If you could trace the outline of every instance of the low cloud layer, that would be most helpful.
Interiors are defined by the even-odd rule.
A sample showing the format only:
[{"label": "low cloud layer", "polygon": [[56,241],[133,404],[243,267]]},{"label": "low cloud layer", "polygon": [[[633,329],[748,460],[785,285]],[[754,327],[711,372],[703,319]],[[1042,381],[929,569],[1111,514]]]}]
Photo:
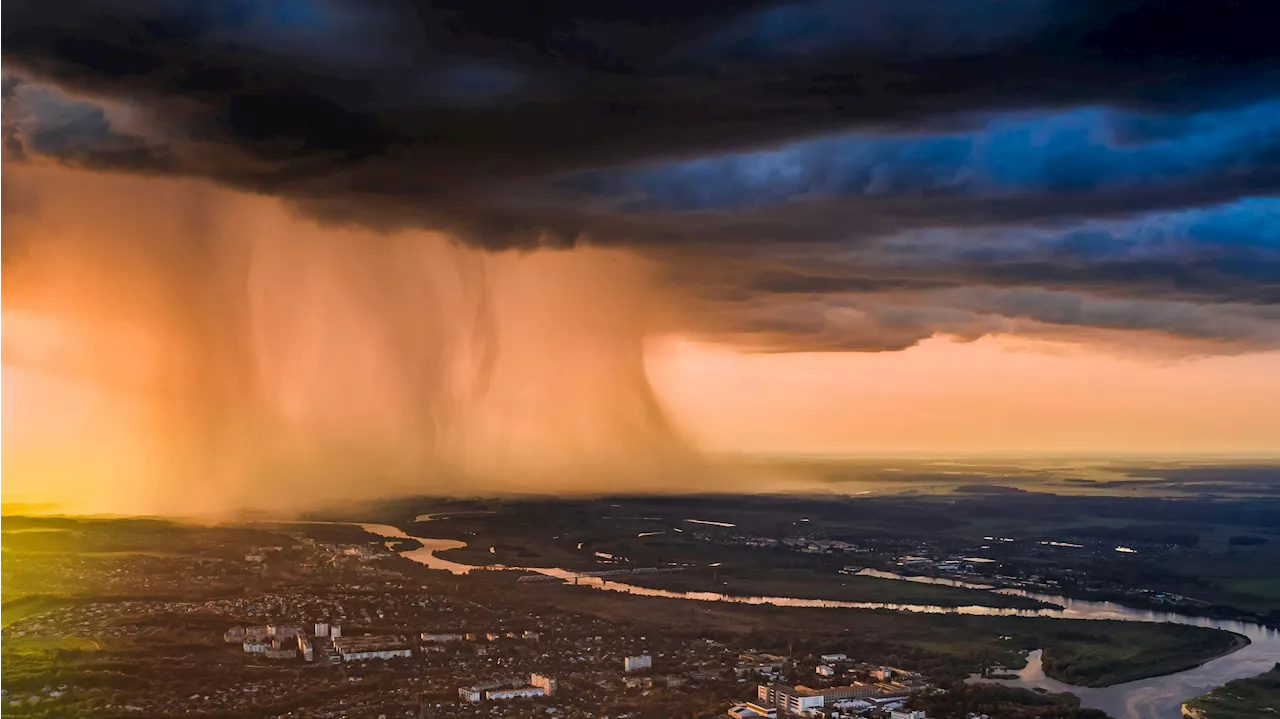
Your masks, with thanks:
[{"label": "low cloud layer", "polygon": [[[5,161],[212,180],[239,189],[279,197],[328,223],[437,230],[484,250],[594,244],[632,250],[650,258],[687,308],[672,329],[768,350],[899,350],[932,335],[1026,334],[1192,354],[1244,352],[1280,346],[1280,50],[1274,39],[1280,8],[1268,0],[950,2],[809,0],[728,4],[693,2],[416,3],[287,0],[278,4],[71,0],[57,3],[12,2],[3,10]],[[6,213],[23,210],[6,188]]]}]

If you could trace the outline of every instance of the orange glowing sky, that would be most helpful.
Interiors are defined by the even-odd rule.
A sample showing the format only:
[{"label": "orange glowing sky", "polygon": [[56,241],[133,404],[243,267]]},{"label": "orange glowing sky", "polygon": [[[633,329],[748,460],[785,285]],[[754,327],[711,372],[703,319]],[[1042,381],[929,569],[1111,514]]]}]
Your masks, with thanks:
[{"label": "orange glowing sky", "polygon": [[902,352],[846,353],[740,354],[731,349],[677,341],[653,349],[649,366],[656,387],[680,422],[709,449],[740,452],[969,453],[998,452],[1198,454],[1202,453],[1277,453],[1280,441],[1280,352],[1175,360],[1114,354],[1085,347],[988,337],[968,344],[935,337]]}]

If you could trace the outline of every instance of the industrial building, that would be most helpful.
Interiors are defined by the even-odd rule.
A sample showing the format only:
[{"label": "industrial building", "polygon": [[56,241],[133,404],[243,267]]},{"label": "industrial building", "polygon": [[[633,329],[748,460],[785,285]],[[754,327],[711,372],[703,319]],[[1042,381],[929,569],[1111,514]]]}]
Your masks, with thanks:
[{"label": "industrial building", "polygon": [[739,655],[739,660],[734,668],[735,675],[742,676],[753,673],[757,674],[768,675],[779,672],[785,663],[784,657],[772,654],[760,654],[748,652]]},{"label": "industrial building", "polygon": [[752,702],[732,706],[728,711],[728,715],[734,719],[776,719],[777,715],[777,709]]},{"label": "industrial building", "polygon": [[524,687],[508,689],[491,690],[486,693],[486,698],[490,700],[501,700],[517,698],[525,698],[545,695],[544,689],[538,687]]},{"label": "industrial building", "polygon": [[446,643],[464,641],[464,634],[432,634],[424,632],[420,634],[421,641],[428,643]]},{"label": "industrial building", "polygon": [[652,659],[650,655],[637,655],[624,658],[624,671],[628,672],[644,670],[652,667]]},{"label": "industrial building", "polygon": [[827,704],[842,700],[876,696],[881,692],[876,686],[859,683],[843,686],[823,688],[812,688],[804,686],[790,686],[771,683],[758,685],[757,696],[762,705],[776,707],[780,714],[803,714],[809,710],[822,708]]},{"label": "industrial building", "polygon": [[459,689],[459,695],[462,700],[476,704],[483,699],[494,700],[502,700],[555,695],[557,684],[555,679],[533,672],[526,683],[522,678],[515,678],[494,680]]},{"label": "industrial building", "polygon": [[460,698],[471,703],[476,703],[487,697],[488,693],[493,690],[518,687],[523,685],[522,679],[500,679],[481,683],[469,687],[459,688],[459,694]]},{"label": "industrial building", "polygon": [[473,687],[463,687],[458,690],[460,699],[467,702],[473,703],[477,703],[483,699],[484,695],[483,691],[476,689]]},{"label": "industrial building", "polygon": [[406,648],[399,637],[391,636],[368,636],[364,637],[340,637],[332,639],[334,648],[343,662],[376,659],[409,658],[412,653],[410,649]]}]

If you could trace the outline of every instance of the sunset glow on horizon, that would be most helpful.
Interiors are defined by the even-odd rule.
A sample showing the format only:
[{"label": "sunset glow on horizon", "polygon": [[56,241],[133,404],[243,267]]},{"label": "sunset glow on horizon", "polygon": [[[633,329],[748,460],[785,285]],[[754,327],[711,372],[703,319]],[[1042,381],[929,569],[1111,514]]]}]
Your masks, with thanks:
[{"label": "sunset glow on horizon", "polygon": [[1206,455],[1275,455],[1280,439],[1275,407],[1280,406],[1280,352],[1179,359],[1119,355],[1087,346],[987,337],[970,343],[935,337],[900,352],[858,353],[744,354],[730,348],[675,341],[655,350],[649,366],[655,386],[676,419],[706,450],[742,453],[915,454]]}]

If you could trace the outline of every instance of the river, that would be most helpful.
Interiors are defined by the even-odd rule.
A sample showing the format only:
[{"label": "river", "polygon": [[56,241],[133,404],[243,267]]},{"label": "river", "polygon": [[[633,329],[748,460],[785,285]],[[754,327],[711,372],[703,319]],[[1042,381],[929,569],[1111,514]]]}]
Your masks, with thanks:
[{"label": "river", "polygon": [[[596,590],[623,592],[643,596],[762,605],[858,610],[879,609],[923,613],[1039,617],[1081,620],[1112,620],[1146,622],[1166,622],[1213,628],[1237,633],[1249,639],[1249,645],[1187,671],[1100,688],[1078,687],[1044,676],[1039,651],[1032,652],[1017,679],[991,680],[1002,684],[1075,693],[1085,707],[1097,708],[1118,719],[1180,719],[1182,703],[1234,679],[1254,676],[1266,671],[1280,661],[1280,631],[1245,622],[1190,616],[1176,613],[1137,609],[1110,602],[1097,602],[944,579],[905,576],[865,569],[862,575],[897,580],[941,584],[1022,596],[1052,604],[1061,608],[1017,609],[976,606],[946,607],[926,605],[834,601],[787,597],[746,597],[707,592],[681,592],[636,586],[613,580],[577,578],[578,583]],[[462,574],[479,569],[508,569],[533,572],[564,579],[575,579],[576,573],[559,568],[509,567],[502,565],[468,565],[437,557],[436,552],[468,546],[463,541],[416,537],[390,525],[360,524],[368,532],[389,538],[418,540],[423,546],[400,554],[427,567]]]}]

